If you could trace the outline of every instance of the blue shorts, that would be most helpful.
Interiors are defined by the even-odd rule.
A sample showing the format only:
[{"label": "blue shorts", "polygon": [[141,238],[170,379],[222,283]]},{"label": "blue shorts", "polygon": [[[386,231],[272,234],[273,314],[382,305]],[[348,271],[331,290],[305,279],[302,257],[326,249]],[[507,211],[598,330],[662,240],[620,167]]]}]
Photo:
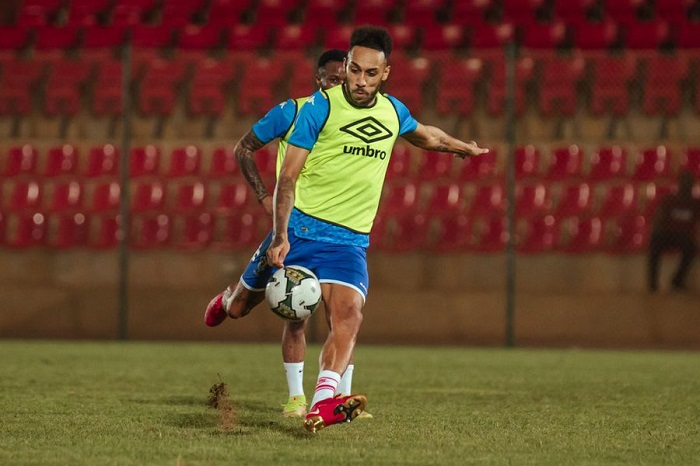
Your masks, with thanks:
[{"label": "blue shorts", "polygon": [[[311,240],[297,237],[290,228],[289,234],[290,250],[284,261],[285,265],[298,265],[306,267],[316,274],[320,283],[332,283],[344,285],[354,289],[366,300],[369,284],[366,255],[366,248],[360,246],[337,244]],[[266,252],[272,240],[272,232],[270,232],[257,249],[242,275],[240,280],[243,286],[252,291],[264,291],[270,277],[278,268],[268,266]]]}]

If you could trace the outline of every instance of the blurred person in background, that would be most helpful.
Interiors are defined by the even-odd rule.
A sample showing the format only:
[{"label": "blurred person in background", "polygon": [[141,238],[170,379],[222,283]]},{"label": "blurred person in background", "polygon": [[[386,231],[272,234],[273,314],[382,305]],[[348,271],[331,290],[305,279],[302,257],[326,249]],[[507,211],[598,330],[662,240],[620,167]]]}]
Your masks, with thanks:
[{"label": "blurred person in background", "polygon": [[351,421],[366,409],[367,400],[364,395],[337,396],[340,379],[351,363],[369,284],[366,255],[370,233],[378,207],[388,165],[395,141],[400,135],[415,146],[432,151],[451,152],[462,159],[488,152],[475,143],[458,140],[437,127],[420,124],[401,101],[380,92],[382,84],[389,78],[392,40],[386,29],[366,25],[353,31],[345,67],[345,81],[343,85],[313,94],[301,108],[293,129],[278,178],[273,201],[273,240],[267,251],[268,263],[279,269],[286,263],[304,266],[313,271],[321,282],[323,299],[331,322],[330,331],[321,351],[319,373],[310,409],[302,426],[311,432],[339,423]]},{"label": "blurred person in background", "polygon": [[[272,217],[272,197],[265,185],[255,162],[254,153],[275,139],[280,139],[277,157],[277,169],[278,173],[287,145],[287,140],[292,131],[294,121],[300,108],[308,97],[293,99],[291,98],[269,110],[236,144],[234,152],[243,174],[266,213]],[[218,326],[228,317],[237,318],[245,316],[265,298],[265,286],[271,275],[271,270],[267,263],[265,252],[271,241],[271,233],[266,238],[255,253],[238,282],[232,283],[226,290],[215,297],[205,311],[205,323],[209,326]],[[300,321],[285,320],[282,341],[283,362],[288,384],[289,396],[287,403],[283,407],[282,415],[288,417],[305,417],[307,404],[303,388],[304,359],[306,350],[305,332],[308,319]],[[317,70],[314,77],[317,88],[329,89],[342,83],[344,79],[343,63],[347,51],[332,49],[321,54],[317,63]],[[353,367],[345,373],[342,389],[350,393],[352,381]]]},{"label": "blurred person in background", "polygon": [[693,197],[693,189],[695,181],[692,173],[688,171],[682,171],[678,176],[678,184],[677,191],[664,197],[660,202],[654,216],[649,246],[648,261],[648,285],[651,292],[658,291],[658,278],[661,256],[666,251],[681,251],[680,261],[672,280],[671,285],[674,290],[681,291],[686,289],[686,279],[691,265],[697,251],[697,227],[700,217],[700,198]]}]

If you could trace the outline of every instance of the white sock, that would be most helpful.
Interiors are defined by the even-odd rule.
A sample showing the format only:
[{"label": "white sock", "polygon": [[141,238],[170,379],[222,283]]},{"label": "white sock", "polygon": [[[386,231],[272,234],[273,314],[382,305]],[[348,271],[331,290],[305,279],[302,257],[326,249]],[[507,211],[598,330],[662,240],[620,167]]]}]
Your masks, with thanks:
[{"label": "white sock", "polygon": [[289,396],[291,397],[304,395],[303,384],[304,361],[297,363],[283,363],[289,390]]},{"label": "white sock", "polygon": [[329,370],[322,370],[319,374],[311,405],[313,407],[319,401],[333,397],[335,393],[341,378],[340,374]]},{"label": "white sock", "polygon": [[341,395],[346,396],[352,394],[352,380],[354,368],[354,364],[350,364],[345,371],[342,376],[336,391],[336,395]]}]

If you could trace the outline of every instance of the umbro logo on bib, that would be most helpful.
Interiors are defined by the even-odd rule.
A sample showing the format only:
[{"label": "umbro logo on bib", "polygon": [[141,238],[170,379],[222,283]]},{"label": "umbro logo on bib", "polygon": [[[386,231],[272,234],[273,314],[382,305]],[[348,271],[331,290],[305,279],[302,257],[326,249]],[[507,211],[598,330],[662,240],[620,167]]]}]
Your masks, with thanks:
[{"label": "umbro logo on bib", "polygon": [[392,137],[393,133],[380,122],[376,119],[372,117],[367,117],[344,126],[340,128],[340,130],[353,136],[356,137],[366,143],[373,143]]}]

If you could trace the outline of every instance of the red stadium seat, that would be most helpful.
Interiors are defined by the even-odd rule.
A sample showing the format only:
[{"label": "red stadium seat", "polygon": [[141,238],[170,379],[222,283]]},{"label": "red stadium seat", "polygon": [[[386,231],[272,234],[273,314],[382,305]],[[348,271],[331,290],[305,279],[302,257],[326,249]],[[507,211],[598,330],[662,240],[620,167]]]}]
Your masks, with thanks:
[{"label": "red stadium seat", "polygon": [[315,83],[313,78],[316,73],[316,64],[314,60],[308,57],[302,52],[294,52],[290,51],[286,53],[285,61],[288,65],[290,76],[288,77],[290,94],[293,96],[301,96],[308,95],[315,90]]},{"label": "red stadium seat", "polygon": [[110,0],[72,0],[69,5],[68,12],[68,23],[73,25],[90,26],[94,26],[100,22],[100,17],[104,17],[110,8],[111,4]]},{"label": "red stadium seat", "polygon": [[683,152],[680,167],[685,170],[689,170],[696,178],[700,178],[700,148],[690,147]]},{"label": "red stadium seat", "polygon": [[144,213],[162,211],[166,204],[167,191],[165,185],[159,181],[145,182],[142,181],[134,183],[132,190],[131,207],[131,211],[137,213]]},{"label": "red stadium seat", "polygon": [[686,21],[680,24],[678,27],[676,43],[679,48],[687,49],[700,48],[700,24]]},{"label": "red stadium seat", "polygon": [[23,26],[0,26],[0,52],[8,52],[10,56],[14,56],[16,52],[23,49],[29,45],[30,39],[30,29]]},{"label": "red stadium seat", "polygon": [[517,24],[521,24],[527,27],[538,20],[538,10],[541,10],[545,5],[545,0],[503,0],[503,20]]},{"label": "red stadium seat", "polygon": [[95,185],[87,207],[89,213],[106,213],[117,214],[120,208],[120,199],[121,191],[120,184],[115,181],[106,181],[104,182],[100,182]]},{"label": "red stadium seat", "polygon": [[78,45],[79,33],[79,28],[75,26],[64,26],[60,27],[54,26],[45,26],[37,29],[36,34],[36,39],[34,45],[35,54],[50,51],[57,51],[62,52],[68,49],[74,48]]},{"label": "red stadium seat", "polygon": [[575,25],[580,24],[586,21],[591,11],[595,6],[597,0],[556,0],[554,3],[553,13],[555,18],[563,20],[566,24]]},{"label": "red stadium seat", "polygon": [[655,17],[669,22],[675,24],[680,24],[688,22],[688,10],[694,0],[664,0],[654,2],[655,13]]},{"label": "red stadium seat", "polygon": [[125,35],[126,29],[121,26],[105,26],[93,25],[95,26],[85,27],[82,30],[82,52],[85,52],[85,49],[105,49],[103,48],[114,49],[123,46],[125,42]]},{"label": "red stadium seat", "polygon": [[540,216],[536,216],[527,220],[527,229],[523,236],[522,241],[517,244],[516,248],[519,253],[531,254],[551,252],[557,250],[560,238],[560,224],[556,216],[550,215],[544,215]]},{"label": "red stadium seat", "polygon": [[227,47],[231,52],[250,51],[256,51],[269,45],[269,27],[261,25],[236,24],[231,27],[228,37]]},{"label": "red stadium seat", "polygon": [[172,210],[177,213],[186,213],[191,214],[203,211],[207,205],[209,192],[206,185],[203,183],[198,181],[178,185],[175,194]]},{"label": "red stadium seat", "polygon": [[131,232],[129,246],[135,249],[156,249],[169,246],[172,236],[172,222],[170,216],[162,213],[158,214],[135,215],[131,224]]},{"label": "red stadium seat", "polygon": [[457,175],[457,180],[462,181],[470,181],[491,183],[498,173],[497,161],[498,157],[496,150],[490,149],[488,153],[482,154],[476,157],[470,157],[461,162]]},{"label": "red stadium seat", "polygon": [[263,24],[275,28],[280,28],[286,25],[290,22],[292,11],[301,9],[302,0],[259,0],[255,16],[255,20],[256,24]]},{"label": "red stadium seat", "polygon": [[304,23],[316,26],[322,28],[332,28],[337,27],[339,13],[343,12],[349,6],[345,0],[309,0],[306,4],[304,12]]},{"label": "red stadium seat", "polygon": [[428,231],[429,223],[425,215],[412,213],[400,213],[391,216],[387,221],[388,236],[383,245],[382,249],[389,252],[398,253],[416,251],[423,249],[427,245],[428,239]]},{"label": "red stadium seat", "polygon": [[528,145],[526,146],[520,146],[515,148],[515,175],[517,179],[523,179],[539,177],[540,173],[540,169],[539,168],[541,156],[538,148],[532,145]]},{"label": "red stadium seat", "polygon": [[252,248],[257,247],[260,241],[260,230],[255,214],[248,212],[236,212],[235,215],[220,216],[216,220],[217,225],[216,230],[221,233],[215,236],[213,245],[218,249],[233,251],[249,250]]},{"label": "red stadium seat", "polygon": [[208,177],[213,178],[232,178],[239,174],[239,168],[232,145],[225,147],[218,147],[212,152],[211,164],[208,173]]},{"label": "red stadium seat", "polygon": [[624,183],[605,187],[603,192],[601,205],[597,213],[602,217],[614,217],[622,215],[630,215],[638,212],[637,193],[635,185],[631,183]]},{"label": "red stadium seat", "polygon": [[36,212],[32,213],[22,213],[10,216],[7,221],[9,228],[6,233],[5,244],[10,247],[20,249],[45,246],[47,231],[47,220],[45,215],[41,213]]},{"label": "red stadium seat", "polygon": [[148,145],[141,147],[135,147],[130,150],[129,163],[129,175],[132,177],[139,177],[154,176],[158,174],[160,166],[161,153],[159,147],[152,145]]},{"label": "red stadium seat", "polygon": [[381,202],[379,208],[379,214],[389,217],[395,215],[411,213],[417,211],[420,205],[420,187],[416,184],[412,182],[396,183],[386,184]]},{"label": "red stadium seat", "polygon": [[116,25],[131,26],[142,24],[144,18],[147,14],[152,12],[156,7],[156,0],[121,0],[114,5],[111,16],[112,24]]},{"label": "red stadium seat", "polygon": [[189,145],[184,147],[178,147],[173,149],[170,155],[170,164],[167,172],[167,176],[173,178],[193,176],[200,176],[202,153],[198,146],[193,145]]},{"label": "red stadium seat", "polygon": [[541,78],[539,84],[540,110],[544,116],[559,115],[573,116],[576,112],[578,107],[578,97],[576,91],[579,82],[583,76],[585,68],[585,60],[581,57],[575,57],[570,59],[564,58],[554,58],[543,61]]},{"label": "red stadium seat", "polygon": [[[495,0],[463,0],[458,2],[452,2],[452,6],[449,17],[451,22],[465,26],[473,27],[478,24],[484,24],[486,12],[490,10],[495,4]],[[517,19],[509,16],[505,10],[505,5],[504,3],[503,20],[507,22],[520,23]],[[513,2],[506,1],[506,3],[525,3],[517,0]],[[541,2],[545,0],[532,0]]]},{"label": "red stadium seat", "polygon": [[412,165],[411,160],[411,152],[406,144],[399,143],[394,145],[388,167],[386,176],[388,181],[403,179],[411,175],[411,169]]},{"label": "red stadium seat", "polygon": [[250,187],[244,182],[228,183],[221,186],[214,206],[217,213],[224,215],[230,215],[243,210],[251,210],[258,206],[257,201]]},{"label": "red stadium seat", "polygon": [[635,22],[625,25],[623,31],[623,43],[627,49],[636,49],[643,50],[656,49],[665,44],[670,39],[670,31],[669,24],[664,21],[657,20],[648,22]]},{"label": "red stadium seat", "polygon": [[533,23],[524,28],[521,43],[525,48],[542,49],[555,49],[562,46],[566,38],[566,34],[567,24],[560,20],[556,20],[551,23]]},{"label": "red stadium seat", "polygon": [[474,100],[475,86],[482,77],[483,65],[483,60],[476,58],[471,58],[464,60],[455,59],[443,61],[441,72],[438,78],[437,91],[437,110],[441,115],[450,114],[455,114],[463,116],[467,116],[471,115],[474,109]]},{"label": "red stadium seat", "polygon": [[627,164],[627,152],[622,146],[611,146],[609,147],[600,147],[592,155],[588,177],[591,180],[608,180],[626,176]]},{"label": "red stadium seat", "polygon": [[558,218],[573,216],[585,216],[591,213],[593,209],[593,203],[594,199],[592,187],[587,183],[576,183],[572,184],[568,184],[563,187],[563,192],[560,196],[554,211],[554,215]]},{"label": "red stadium seat", "polygon": [[111,60],[98,64],[97,73],[92,101],[92,111],[98,117],[107,115],[116,116],[121,114],[122,108],[122,96],[123,92],[122,79],[122,65],[120,61],[116,60]]},{"label": "red stadium seat", "polygon": [[387,92],[402,101],[414,115],[420,115],[423,110],[424,94],[424,88],[429,78],[430,66],[430,62],[425,57],[409,58],[397,51],[391,55],[391,59],[394,66],[405,71],[405,73],[397,74],[394,79],[389,79],[387,86]]},{"label": "red stadium seat", "polygon": [[104,216],[91,216],[89,219],[90,232],[88,240],[88,247],[95,249],[111,249],[119,246],[120,234],[120,217],[113,215],[108,215]]},{"label": "red stadium seat", "polygon": [[689,68],[685,57],[681,55],[668,56],[664,55],[656,55],[649,58],[646,62],[646,74],[643,85],[643,106],[644,112],[650,115],[679,115],[682,105],[682,84],[687,77]]},{"label": "red stadium seat", "polygon": [[147,49],[154,48],[163,48],[173,45],[174,35],[174,27],[170,25],[151,25],[139,23],[131,26],[131,45],[135,48],[143,48]]},{"label": "red stadium seat", "polygon": [[120,162],[119,149],[110,143],[105,145],[92,147],[89,152],[88,157],[88,164],[83,174],[90,178],[96,178],[105,176],[114,177],[119,173]]},{"label": "red stadium seat", "polygon": [[30,181],[18,181],[12,184],[10,190],[10,203],[8,207],[10,212],[14,212],[38,210],[40,207],[43,195],[43,186],[32,180]]},{"label": "red stadium seat", "polygon": [[650,231],[650,224],[648,219],[642,215],[626,215],[615,220],[614,223],[613,237],[608,252],[619,254],[640,253],[646,253]]},{"label": "red stadium seat", "polygon": [[578,145],[569,145],[571,146],[554,148],[551,152],[549,160],[549,165],[546,172],[545,178],[552,181],[569,180],[574,180],[581,176],[582,172],[583,153]]},{"label": "red stadium seat", "polygon": [[52,147],[48,149],[47,154],[46,165],[44,169],[43,174],[48,177],[54,177],[66,175],[73,175],[77,172],[79,156],[78,149],[74,146],[69,144],[63,144],[65,145]]},{"label": "red stadium seat", "polygon": [[326,29],[323,38],[323,49],[339,49],[344,50],[348,47],[352,33],[355,27],[353,25],[343,24],[336,28]]},{"label": "red stadium seat", "polygon": [[418,29],[407,24],[401,23],[390,23],[386,27],[392,37],[393,43],[394,51],[403,51],[407,49],[413,49],[416,47],[418,40]]},{"label": "red stadium seat", "polygon": [[90,75],[91,70],[89,66],[85,61],[77,60],[63,60],[52,63],[49,67],[49,75],[47,80],[44,107],[44,111],[48,116],[65,115],[75,115],[79,112],[81,103],[81,88],[86,82]]},{"label": "red stadium seat", "polygon": [[497,182],[477,186],[473,197],[467,212],[472,216],[498,215],[503,213],[505,208],[505,195],[503,185]]},{"label": "red stadium seat", "polygon": [[601,252],[605,247],[604,222],[600,217],[589,217],[585,218],[573,217],[564,222],[562,234],[565,239],[561,249],[564,252],[572,254]]},{"label": "red stadium seat", "polygon": [[302,24],[286,24],[276,29],[273,41],[273,45],[276,50],[291,50],[310,49],[316,46],[317,42],[317,28]]},{"label": "red stadium seat", "polygon": [[547,184],[541,183],[533,183],[535,184],[517,185],[516,189],[515,212],[518,217],[525,217],[540,216],[548,213],[551,208],[552,202],[549,188]]},{"label": "red stadium seat", "polygon": [[422,150],[420,155],[418,164],[417,177],[422,180],[433,180],[450,178],[453,167],[454,155],[449,153]]},{"label": "red stadium seat", "polygon": [[475,232],[474,246],[473,251],[479,253],[495,253],[504,251],[508,239],[507,222],[503,216],[492,216],[485,218],[475,220],[476,227],[474,228]]},{"label": "red stadium seat", "polygon": [[643,215],[651,221],[655,214],[659,201],[669,194],[674,191],[675,188],[670,184],[666,183],[655,183],[653,182],[646,185],[643,192],[644,198]]},{"label": "red stadium seat", "polygon": [[52,185],[51,196],[47,198],[49,202],[45,211],[52,212],[75,212],[82,209],[83,205],[84,191],[82,185],[75,181],[70,181],[66,182],[59,182]]},{"label": "red stadium seat", "polygon": [[604,8],[604,13],[618,23],[627,24],[638,21],[639,18],[638,11],[641,5],[645,3],[645,0],[606,0]]},{"label": "red stadium seat", "polygon": [[462,213],[457,215],[448,215],[440,218],[438,231],[434,240],[429,246],[429,250],[439,253],[462,252],[467,251],[471,248],[472,234],[472,226],[471,219]]},{"label": "red stadium seat", "polygon": [[448,4],[448,0],[414,0],[405,3],[404,20],[407,24],[413,25],[428,26],[435,23],[438,13],[446,11]]},{"label": "red stadium seat", "polygon": [[625,116],[629,109],[629,99],[628,86],[631,79],[635,76],[636,64],[636,57],[628,54],[621,58],[609,57],[594,59],[592,63],[592,72],[591,109],[594,115],[598,115],[611,113],[617,116]]},{"label": "red stadium seat", "polygon": [[259,57],[251,62],[244,70],[241,79],[240,87],[244,91],[239,93],[237,101],[238,105],[238,111],[243,115],[262,115],[269,110],[272,106],[276,104],[278,99],[275,95],[274,91],[280,80],[284,71],[280,62],[274,59]]},{"label": "red stadium seat", "polygon": [[11,73],[3,72],[0,76],[0,115],[20,115],[24,116],[29,115],[32,111],[32,94],[36,87],[41,76],[42,68],[41,63],[34,61],[11,60],[2,62],[2,70],[12,70]]},{"label": "red stadium seat", "polygon": [[185,28],[203,17],[203,12],[209,2],[205,0],[180,0],[175,2],[164,2],[161,11],[161,23],[174,26],[180,28]]},{"label": "red stadium seat", "polygon": [[45,244],[50,247],[56,249],[68,249],[86,246],[88,242],[89,232],[89,221],[83,213],[77,212],[78,213],[60,214],[52,214],[47,217],[47,232],[45,240]]},{"label": "red stadium seat", "polygon": [[[491,69],[490,78],[487,82],[488,93],[487,112],[492,115],[500,115],[504,114],[506,97],[506,69],[504,59],[500,58],[491,60]],[[516,78],[515,99],[515,111],[518,116],[524,112],[526,104],[525,97],[525,89],[533,75],[534,65],[534,60],[529,57],[522,57],[516,62],[515,71]]]},{"label": "red stadium seat", "polygon": [[579,49],[586,50],[608,49],[616,43],[618,39],[619,30],[617,22],[605,20],[604,21],[595,23],[585,22],[575,25],[572,38],[574,47]]},{"label": "red stadium seat", "polygon": [[465,200],[462,192],[461,185],[455,182],[432,185],[429,194],[426,206],[424,210],[426,215],[430,217],[439,216],[446,214],[453,214],[465,210]]},{"label": "red stadium seat", "polygon": [[7,159],[3,167],[2,173],[3,177],[8,177],[30,175],[35,175],[37,168],[38,152],[36,148],[29,144],[26,144],[22,146],[16,146],[10,147],[7,151]]},{"label": "red stadium seat", "polygon": [[207,59],[200,63],[194,70],[194,74],[191,82],[189,98],[189,110],[192,115],[222,115],[225,109],[226,100],[225,91],[225,86],[229,84],[234,76],[234,70],[229,62],[224,62],[211,59]]},{"label": "red stadium seat", "polygon": [[145,75],[141,82],[138,103],[140,111],[146,115],[151,115],[166,116],[171,114],[176,104],[178,87],[185,76],[185,68],[182,62],[162,60],[157,60],[150,63],[145,71]]},{"label": "red stadium seat", "polygon": [[632,180],[639,181],[652,181],[658,179],[669,179],[671,175],[671,152],[664,144],[653,148],[647,148],[640,151],[636,155],[635,165],[632,172]]},{"label": "red stadium seat", "polygon": [[181,217],[182,224],[181,227],[182,232],[180,237],[176,241],[175,245],[179,248],[190,250],[207,248],[214,240],[215,228],[214,218],[210,213],[204,212],[202,213],[195,213]]},{"label": "red stadium seat", "polygon": [[354,21],[359,22],[366,21],[367,18],[371,18],[378,26],[385,26],[389,23],[391,18],[397,16],[399,11],[400,5],[399,1],[395,0],[366,0],[361,2],[356,2],[354,10]]},{"label": "red stadium seat", "polygon": [[207,20],[207,24],[214,24],[229,27],[234,27],[242,23],[242,14],[246,11],[251,9],[252,5],[252,0],[212,0]]},{"label": "red stadium seat", "polygon": [[494,49],[502,47],[513,39],[515,30],[513,24],[507,23],[502,23],[497,25],[489,24],[482,24],[478,25],[473,29],[470,42],[470,47],[477,50],[484,49]]},{"label": "red stadium seat", "polygon": [[435,24],[423,28],[423,39],[421,45],[421,49],[429,51],[441,51],[465,48],[467,38],[465,29],[462,25],[456,24]]},{"label": "red stadium seat", "polygon": [[177,44],[180,50],[195,50],[197,51],[209,49],[214,49],[221,46],[223,37],[224,30],[222,26],[216,24],[212,25],[211,24],[203,25],[188,24],[181,29]]}]

